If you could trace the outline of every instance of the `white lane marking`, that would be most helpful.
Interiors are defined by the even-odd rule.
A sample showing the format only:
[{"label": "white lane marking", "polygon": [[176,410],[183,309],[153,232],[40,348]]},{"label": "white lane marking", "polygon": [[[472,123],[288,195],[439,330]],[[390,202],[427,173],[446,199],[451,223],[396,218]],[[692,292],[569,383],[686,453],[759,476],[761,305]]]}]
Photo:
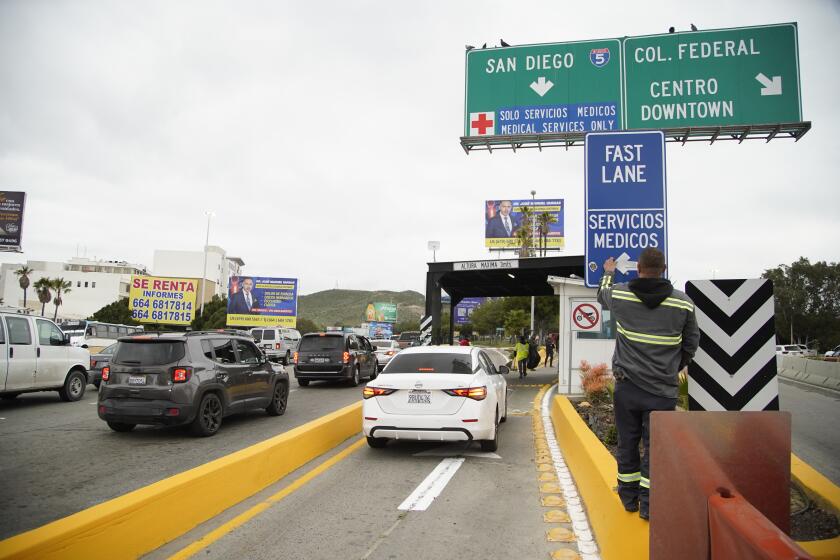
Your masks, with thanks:
[{"label": "white lane marking", "polygon": [[546,440],[548,444],[560,486],[567,505],[567,510],[573,522],[572,527],[577,539],[577,546],[583,560],[600,560],[597,543],[589,527],[588,519],[581,502],[577,489],[554,434],[554,429],[550,413],[551,396],[558,386],[554,385],[544,393],[541,405],[541,414]]},{"label": "white lane marking", "polygon": [[424,480],[398,507],[399,510],[408,511],[425,511],[442,491],[466,459],[462,458],[444,458]]},{"label": "white lane marking", "polygon": [[413,454],[416,457],[469,457],[493,459],[501,459],[501,456],[495,453],[477,451],[469,449],[469,443],[464,444],[454,444],[446,445]]}]

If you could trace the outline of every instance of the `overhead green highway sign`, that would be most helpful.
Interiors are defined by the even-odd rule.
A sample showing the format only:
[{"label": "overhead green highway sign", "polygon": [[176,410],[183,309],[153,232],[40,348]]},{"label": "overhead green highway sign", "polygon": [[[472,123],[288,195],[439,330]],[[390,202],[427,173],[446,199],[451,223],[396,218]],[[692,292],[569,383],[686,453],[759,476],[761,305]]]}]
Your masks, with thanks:
[{"label": "overhead green highway sign", "polygon": [[796,23],[706,31],[688,32],[629,38],[624,39],[625,125],[628,129],[660,129],[664,128],[789,123],[801,121],[801,106]]},{"label": "overhead green highway sign", "polygon": [[617,130],[621,125],[621,43],[619,39],[602,40],[470,50],[466,56],[466,88],[464,136],[547,134]]}]

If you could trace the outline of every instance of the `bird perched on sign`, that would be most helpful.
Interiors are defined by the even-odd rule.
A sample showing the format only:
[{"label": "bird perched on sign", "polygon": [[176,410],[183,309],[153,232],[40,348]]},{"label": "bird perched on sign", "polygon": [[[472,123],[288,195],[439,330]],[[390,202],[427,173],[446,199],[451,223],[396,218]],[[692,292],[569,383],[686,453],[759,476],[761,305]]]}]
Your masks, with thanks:
[{"label": "bird perched on sign", "polygon": [[465,47],[466,51],[470,51],[474,49],[475,47],[471,45],[465,45]]},{"label": "bird perched on sign", "polygon": [[696,31],[698,30],[696,26],[692,23],[691,22],[690,27],[691,31]]},{"label": "bird perched on sign", "polygon": [[675,32],[675,28],[672,26],[670,27],[669,27],[668,31],[669,33],[673,33]]},{"label": "bird perched on sign", "polygon": [[511,46],[502,39],[500,39],[501,48],[502,47],[507,47]]}]

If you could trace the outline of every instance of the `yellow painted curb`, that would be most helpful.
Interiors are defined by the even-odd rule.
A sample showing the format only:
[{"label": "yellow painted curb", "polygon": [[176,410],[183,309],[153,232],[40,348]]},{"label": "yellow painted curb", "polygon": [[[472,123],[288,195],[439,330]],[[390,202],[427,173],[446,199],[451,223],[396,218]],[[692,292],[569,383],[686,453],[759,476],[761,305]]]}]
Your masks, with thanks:
[{"label": "yellow painted curb", "polygon": [[553,465],[549,464],[537,464],[537,470],[540,472],[552,472],[555,470],[554,469]]},{"label": "yellow painted curb", "polygon": [[[624,559],[645,559],[649,557],[649,525],[635,514],[626,512],[613,488],[616,484],[617,470],[615,459],[591,431],[565,396],[557,395],[552,401],[551,416],[557,438],[586,508],[603,560]],[[840,510],[840,489],[797,457],[792,455],[792,477],[800,483],[813,498],[836,512]],[[840,560],[840,537],[832,539],[797,543],[817,560]]]},{"label": "yellow painted curb", "polygon": [[23,559],[52,559],[83,558],[87,560],[111,560],[136,558],[176,538],[235,504],[262,490],[311,460],[361,432],[361,401],[294,429],[239,451],[35,529],[0,542],[0,560]]},{"label": "yellow painted curb", "polygon": [[557,475],[552,472],[544,472],[539,475],[538,480],[541,482],[557,482]]},{"label": "yellow painted curb", "polygon": [[539,489],[540,493],[547,494],[560,494],[562,491],[558,483],[541,483]]},{"label": "yellow painted curb", "polygon": [[569,529],[561,527],[557,527],[550,530],[546,533],[546,537],[547,541],[552,542],[565,542],[569,543],[577,541],[573,532]]}]

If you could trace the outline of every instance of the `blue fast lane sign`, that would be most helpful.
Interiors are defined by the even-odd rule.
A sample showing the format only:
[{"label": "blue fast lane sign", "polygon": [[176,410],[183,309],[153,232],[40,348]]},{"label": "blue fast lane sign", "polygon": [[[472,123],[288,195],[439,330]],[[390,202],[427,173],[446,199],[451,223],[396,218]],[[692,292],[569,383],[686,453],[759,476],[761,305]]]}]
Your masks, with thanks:
[{"label": "blue fast lane sign", "polygon": [[643,132],[589,133],[585,140],[585,187],[586,275],[585,282],[588,287],[597,287],[603,274],[603,264],[610,256],[617,260],[616,282],[623,282],[635,277],[638,257],[645,248],[652,247],[661,250],[667,258],[667,232],[665,150],[664,134],[660,131]]}]

